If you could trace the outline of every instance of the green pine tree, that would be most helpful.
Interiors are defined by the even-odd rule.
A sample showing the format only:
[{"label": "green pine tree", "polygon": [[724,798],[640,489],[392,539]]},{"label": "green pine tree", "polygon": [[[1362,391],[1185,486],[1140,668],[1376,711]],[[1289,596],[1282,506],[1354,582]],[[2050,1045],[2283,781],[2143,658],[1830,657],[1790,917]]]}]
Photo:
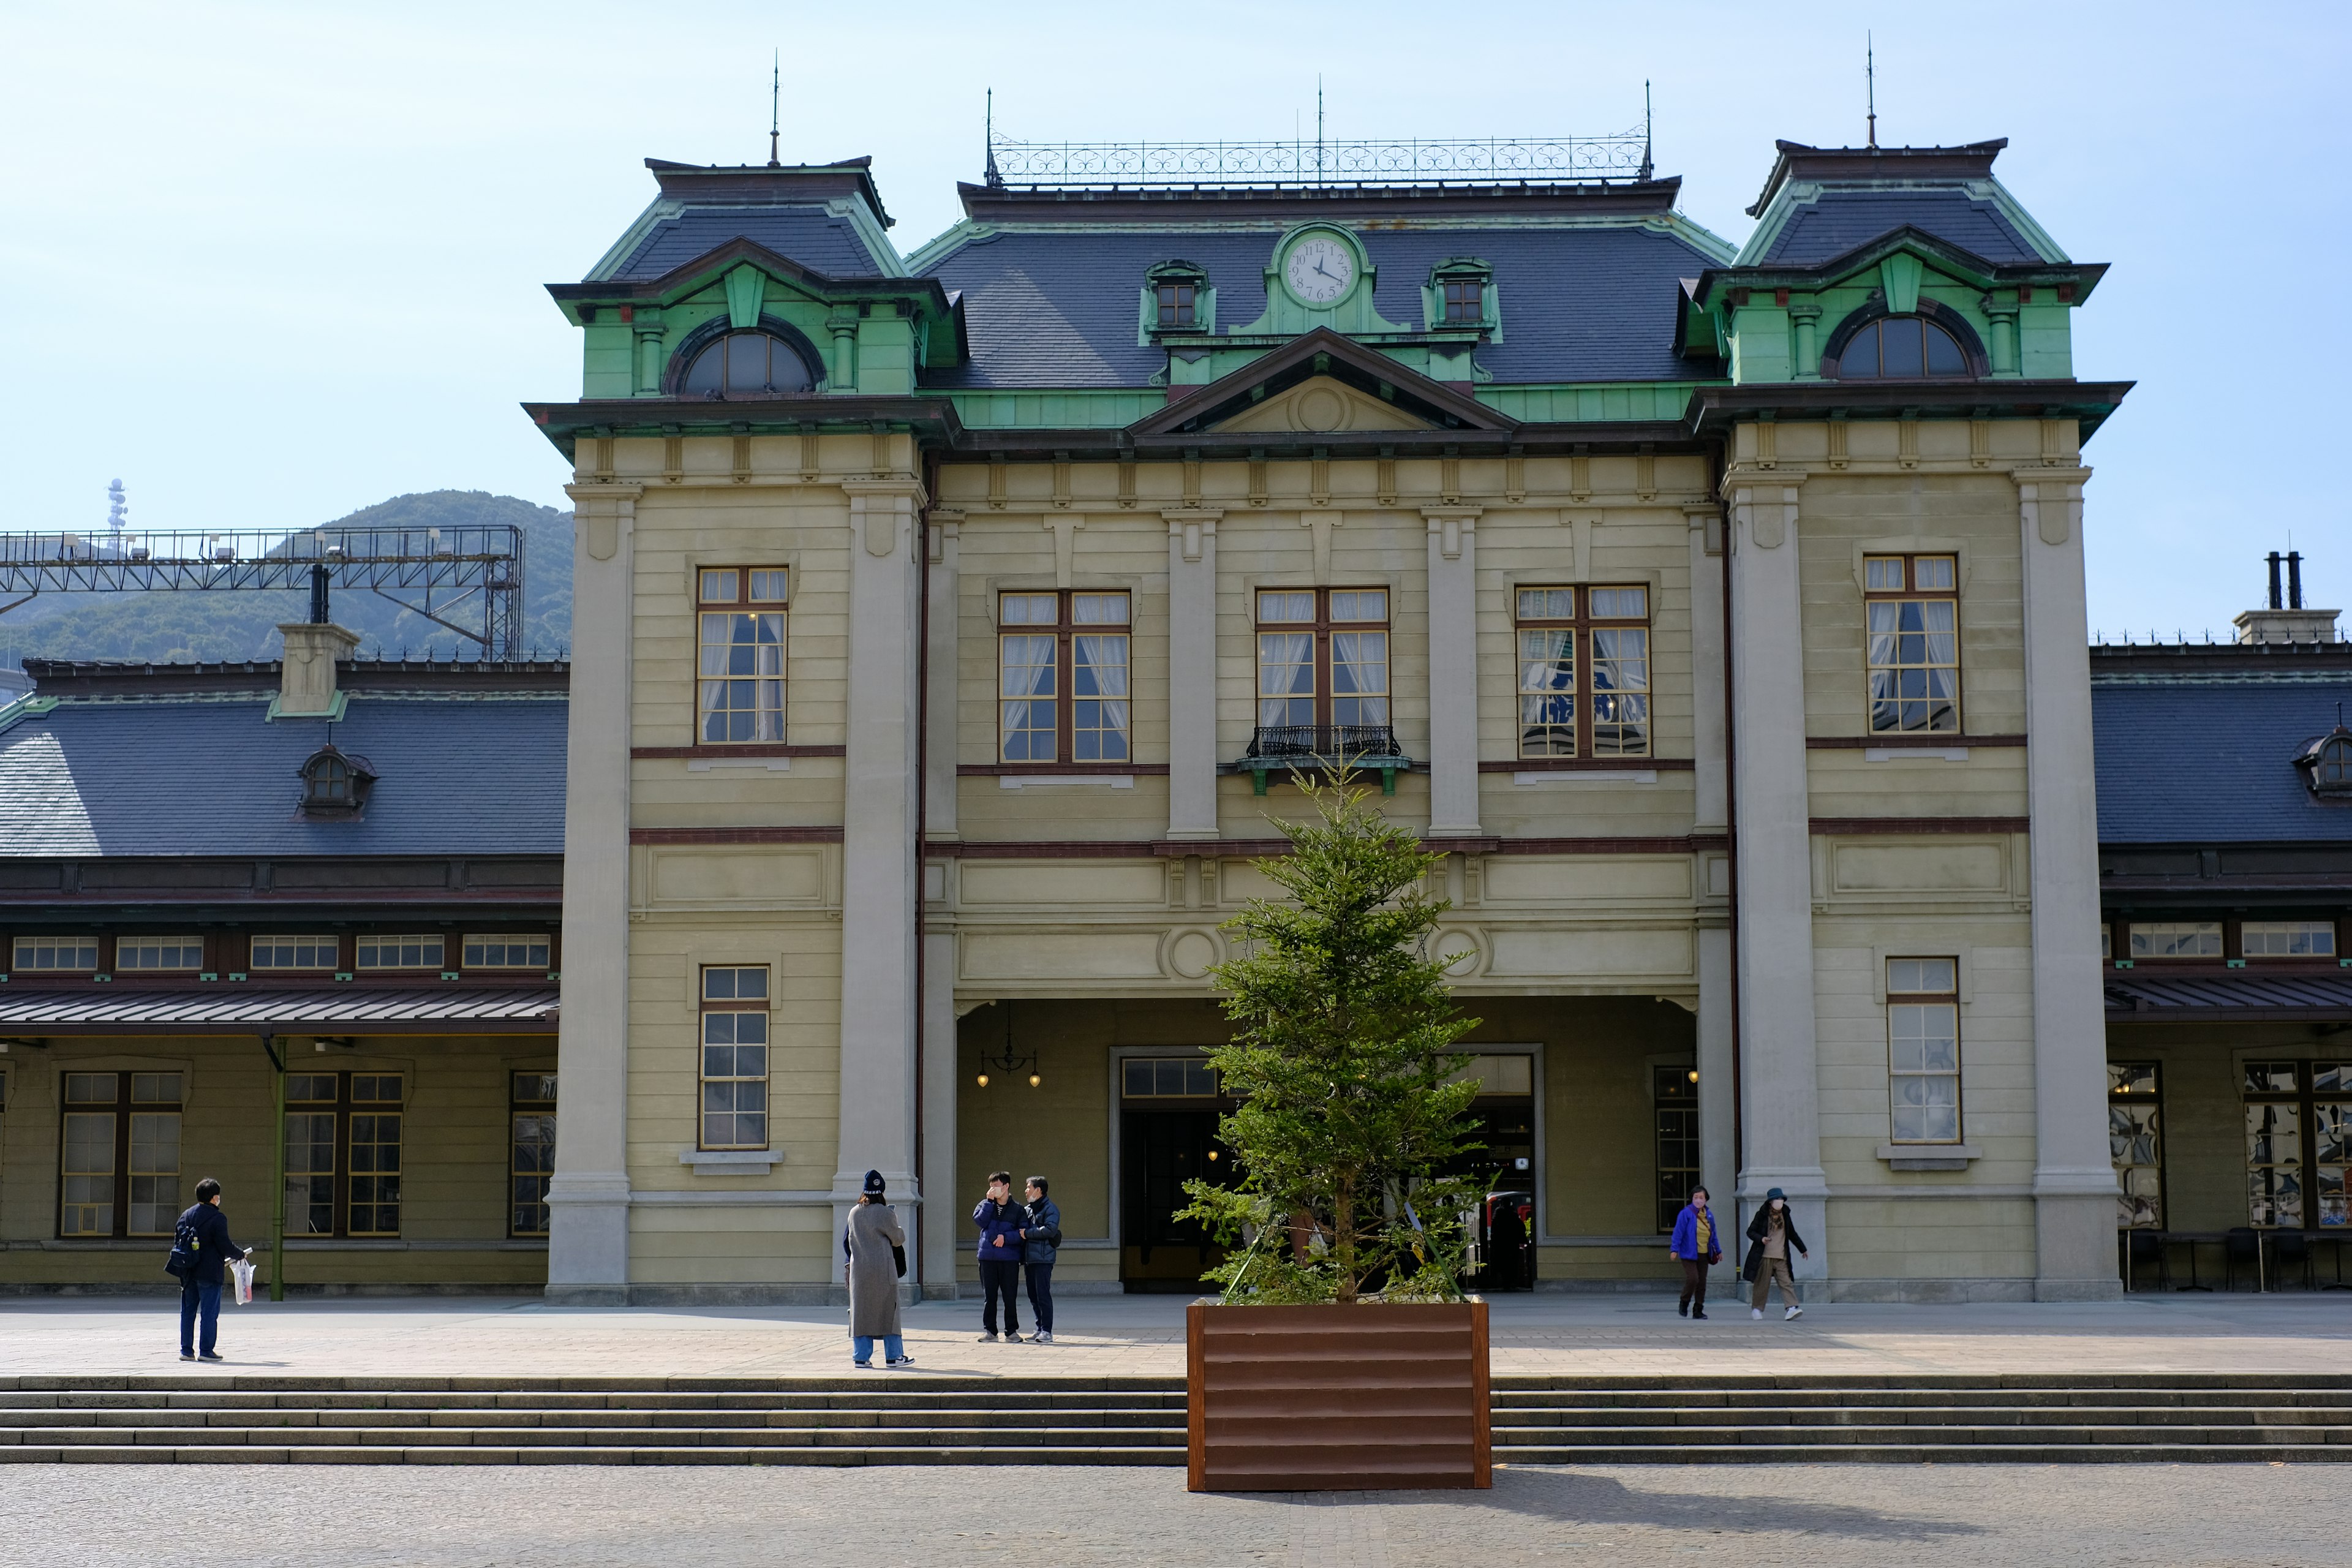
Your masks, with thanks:
[{"label": "green pine tree", "polygon": [[1237,1158],[1234,1187],[1189,1181],[1183,1218],[1198,1219],[1234,1250],[1205,1277],[1226,1287],[1226,1300],[1284,1302],[1456,1298],[1464,1247],[1462,1212],[1477,1203],[1483,1183],[1442,1173],[1481,1147],[1468,1111],[1478,1085],[1455,1079],[1471,1058],[1454,1047],[1478,1022],[1460,1016],[1428,942],[1448,904],[1423,892],[1429,871],[1443,859],[1381,816],[1370,793],[1343,773],[1328,784],[1301,781],[1318,820],[1280,824],[1293,852],[1257,863],[1289,898],[1255,900],[1223,927],[1238,939],[1239,954],[1213,971],[1236,1031],[1210,1058],[1239,1108],[1221,1120],[1220,1137]]}]

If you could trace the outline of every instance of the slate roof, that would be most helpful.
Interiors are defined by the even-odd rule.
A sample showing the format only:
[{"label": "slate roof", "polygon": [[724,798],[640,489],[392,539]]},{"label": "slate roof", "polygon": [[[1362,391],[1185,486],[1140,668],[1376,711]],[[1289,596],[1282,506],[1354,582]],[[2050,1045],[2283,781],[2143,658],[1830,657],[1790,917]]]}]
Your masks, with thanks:
[{"label": "slate roof", "polygon": [[1872,190],[1827,190],[1812,201],[1796,205],[1758,264],[1802,266],[1830,260],[1907,224],[1995,263],[2031,263],[2045,260],[1991,200],[1976,198],[1964,189],[1902,188]]},{"label": "slate roof", "polygon": [[835,278],[868,278],[887,275],[889,270],[870,253],[849,219],[834,215],[822,205],[740,208],[698,206],[655,223],[635,249],[601,280],[640,281],[656,279],[740,237],[814,270]]},{"label": "slate roof", "polygon": [[2335,727],[2336,701],[2352,702],[2352,678],[2315,680],[2217,680],[2094,685],[2093,697],[2099,835],[2102,843],[2237,844],[2272,842],[2352,843],[2352,805],[2313,797],[2291,760],[2312,739]]},{"label": "slate roof", "polygon": [[562,696],[511,694],[381,695],[352,693],[343,719],[332,725],[334,744],[367,760],[378,776],[360,821],[328,821],[300,816],[296,768],[329,739],[324,720],[266,720],[268,700],[243,697],[62,700],[47,713],[24,713],[0,730],[0,857],[107,856],[559,855],[562,852],[567,702]]},{"label": "slate roof", "polygon": [[[972,238],[931,262],[926,272],[964,297],[972,361],[929,379],[928,384],[953,387],[1141,387],[1165,365],[1165,352],[1137,344],[1140,289],[1149,266],[1174,258],[1201,265],[1216,290],[1216,326],[1227,333],[1255,321],[1266,308],[1264,270],[1285,225],[1214,230],[1007,229]],[[1500,383],[1693,380],[1695,367],[1672,353],[1679,279],[1718,260],[1685,238],[1636,225],[1618,226],[1488,228],[1357,228],[1376,269],[1374,307],[1384,319],[1412,331],[1423,328],[1421,289],[1434,264],[1453,257],[1476,257],[1494,266],[1506,341],[1479,346],[1476,360]]]}]

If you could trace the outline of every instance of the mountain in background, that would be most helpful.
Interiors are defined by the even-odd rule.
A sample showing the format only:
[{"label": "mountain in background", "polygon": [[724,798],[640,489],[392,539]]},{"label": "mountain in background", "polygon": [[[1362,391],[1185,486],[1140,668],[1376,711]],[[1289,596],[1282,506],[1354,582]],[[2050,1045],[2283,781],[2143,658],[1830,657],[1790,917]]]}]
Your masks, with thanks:
[{"label": "mountain in background", "polygon": [[[278,625],[308,618],[308,591],[222,590],[47,595],[0,619],[0,667],[14,671],[24,658],[184,662],[276,658],[281,648]],[[425,529],[504,523],[518,526],[524,538],[524,597],[519,655],[553,658],[568,652],[571,633],[573,521],[570,513],[513,498],[476,491],[442,490],[401,496],[358,511],[326,526]],[[479,658],[480,646],[370,591],[336,589],[330,607],[333,621],[361,634],[360,657]],[[467,600],[451,619],[479,619],[479,599]]]}]

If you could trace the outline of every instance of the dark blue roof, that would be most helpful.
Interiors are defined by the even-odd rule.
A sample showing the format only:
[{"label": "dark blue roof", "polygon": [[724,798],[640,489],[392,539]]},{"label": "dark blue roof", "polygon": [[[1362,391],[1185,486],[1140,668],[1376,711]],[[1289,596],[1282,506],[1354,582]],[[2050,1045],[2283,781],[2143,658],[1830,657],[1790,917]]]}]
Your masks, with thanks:
[{"label": "dark blue roof", "polygon": [[2032,263],[2043,259],[1991,200],[1978,199],[1958,189],[1832,190],[1794,208],[1760,264],[1806,265],[1832,259],[1901,226],[1912,226],[1993,263]]},{"label": "dark blue roof", "polygon": [[0,733],[0,856],[561,855],[563,847],[567,702],[562,697],[512,695],[378,696],[355,692],[332,733],[338,749],[365,758],[378,775],[361,821],[321,821],[299,816],[297,768],[328,740],[324,720],[266,720],[268,702],[246,698],[64,700],[46,714],[26,715]]},{"label": "dark blue roof", "polygon": [[[1165,366],[1165,352],[1138,345],[1139,294],[1148,267],[1178,258],[1203,266],[1215,290],[1218,330],[1232,332],[1257,319],[1266,307],[1264,274],[1281,226],[1221,231],[1006,230],[961,244],[928,268],[948,289],[963,291],[971,363],[930,379],[944,386],[1140,387]],[[1359,230],[1376,271],[1375,310],[1391,322],[1417,331],[1423,322],[1420,289],[1436,263],[1455,257],[1476,257],[1493,266],[1506,341],[1479,347],[1476,359],[1498,383],[1690,380],[1694,368],[1672,353],[1679,279],[1716,261],[1686,238],[1631,224],[1619,227]]]},{"label": "dark blue roof", "polygon": [[2352,805],[2322,802],[2311,795],[2292,760],[2312,739],[2335,728],[2337,701],[2352,700],[2352,679],[2095,685],[2093,693],[2099,837],[2105,843],[2213,844],[2293,841],[2352,842]]},{"label": "dark blue roof", "polygon": [[885,275],[887,270],[869,252],[851,223],[820,206],[742,208],[695,208],[656,224],[631,254],[609,275],[615,280],[634,281],[656,279],[740,237],[820,273],[837,278],[867,278]]}]

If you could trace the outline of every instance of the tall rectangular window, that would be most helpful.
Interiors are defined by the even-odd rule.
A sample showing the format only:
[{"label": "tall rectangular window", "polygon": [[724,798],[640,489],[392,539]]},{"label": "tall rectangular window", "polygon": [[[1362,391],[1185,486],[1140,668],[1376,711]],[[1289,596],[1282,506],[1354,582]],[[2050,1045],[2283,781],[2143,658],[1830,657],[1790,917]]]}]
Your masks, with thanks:
[{"label": "tall rectangular window", "polygon": [[2132,959],[2221,959],[2223,955],[2223,929],[2221,921],[2182,921],[2133,922],[2129,928],[2129,949]]},{"label": "tall rectangular window", "polygon": [[551,941],[546,934],[488,933],[469,933],[463,939],[463,966],[468,970],[547,970],[551,962]]},{"label": "tall rectangular window", "polygon": [[285,1135],[288,1233],[324,1237],[394,1237],[400,1233],[405,1083],[402,1075],[353,1071],[288,1074]]},{"label": "tall rectangular window", "polygon": [[59,1236],[68,1239],[169,1236],[181,1208],[181,1143],[184,1079],[179,1072],[80,1072],[65,1074],[61,1131]]},{"label": "tall rectangular window", "polygon": [[1524,587],[1516,592],[1515,616],[1518,647],[1519,754],[1521,758],[1646,756],[1651,750],[1648,598],[1646,586]]},{"label": "tall rectangular window", "polygon": [[706,966],[701,973],[700,1113],[698,1147],[708,1150],[768,1148],[769,1046],[769,970],[764,966]]},{"label": "tall rectangular window", "polygon": [[557,1134],[557,1074],[520,1071],[511,1075],[510,1105],[511,1126],[509,1216],[510,1237],[544,1237],[550,1234],[549,1185],[552,1174]]},{"label": "tall rectangular window", "polygon": [[1660,1234],[1670,1234],[1692,1189],[1699,1184],[1701,1167],[1696,1071],[1690,1067],[1660,1065],[1653,1067],[1653,1086],[1656,1181],[1656,1228]]},{"label": "tall rectangular window", "polygon": [[13,968],[19,972],[94,972],[98,967],[99,942],[95,936],[31,936],[16,938],[14,944]]},{"label": "tall rectangular window", "polygon": [[1886,979],[1892,1142],[1895,1143],[1957,1142],[1962,1138],[1957,981],[1957,961],[1949,958],[1896,958],[1886,961]]},{"label": "tall rectangular window", "polygon": [[201,937],[120,937],[116,942],[116,972],[164,971],[199,971],[205,967],[205,945]]},{"label": "tall rectangular window", "polygon": [[332,934],[287,935],[255,935],[250,940],[249,955],[250,968],[255,971],[332,971],[340,965],[340,940]]},{"label": "tall rectangular window", "polygon": [[786,569],[773,568],[707,568],[698,571],[698,742],[706,744],[783,742]]},{"label": "tall rectangular window", "polygon": [[2336,957],[2336,928],[2332,921],[2250,921],[2241,923],[2242,954],[2247,958]]},{"label": "tall rectangular window", "polygon": [[2108,1066],[2111,1158],[2120,1189],[2118,1227],[2163,1229],[2164,1226],[2160,1068],[2157,1063],[2110,1062]]},{"label": "tall rectangular window", "polygon": [[1864,557],[1867,668],[1870,730],[1873,733],[1957,732],[1960,730],[1957,557],[1947,555],[1889,555]]},{"label": "tall rectangular window", "polygon": [[438,934],[363,935],[356,940],[356,965],[359,970],[442,970],[445,962],[446,940]]},{"label": "tall rectangular window", "polygon": [[1259,731],[1286,731],[1286,742],[1303,742],[1318,753],[1357,752],[1394,746],[1391,735],[1389,629],[1390,602],[1387,589],[1318,589],[1259,590],[1256,596]]},{"label": "tall rectangular window", "polygon": [[1130,762],[1130,599],[1125,592],[1035,591],[1000,595],[1000,759],[1005,763],[1063,763]]},{"label": "tall rectangular window", "polygon": [[2273,1060],[2245,1063],[2242,1070],[2250,1223],[2255,1226],[2294,1229],[2314,1226],[2334,1229],[2352,1224],[2352,1209],[2347,1209],[2347,1173],[2352,1163],[2352,1060]]}]

